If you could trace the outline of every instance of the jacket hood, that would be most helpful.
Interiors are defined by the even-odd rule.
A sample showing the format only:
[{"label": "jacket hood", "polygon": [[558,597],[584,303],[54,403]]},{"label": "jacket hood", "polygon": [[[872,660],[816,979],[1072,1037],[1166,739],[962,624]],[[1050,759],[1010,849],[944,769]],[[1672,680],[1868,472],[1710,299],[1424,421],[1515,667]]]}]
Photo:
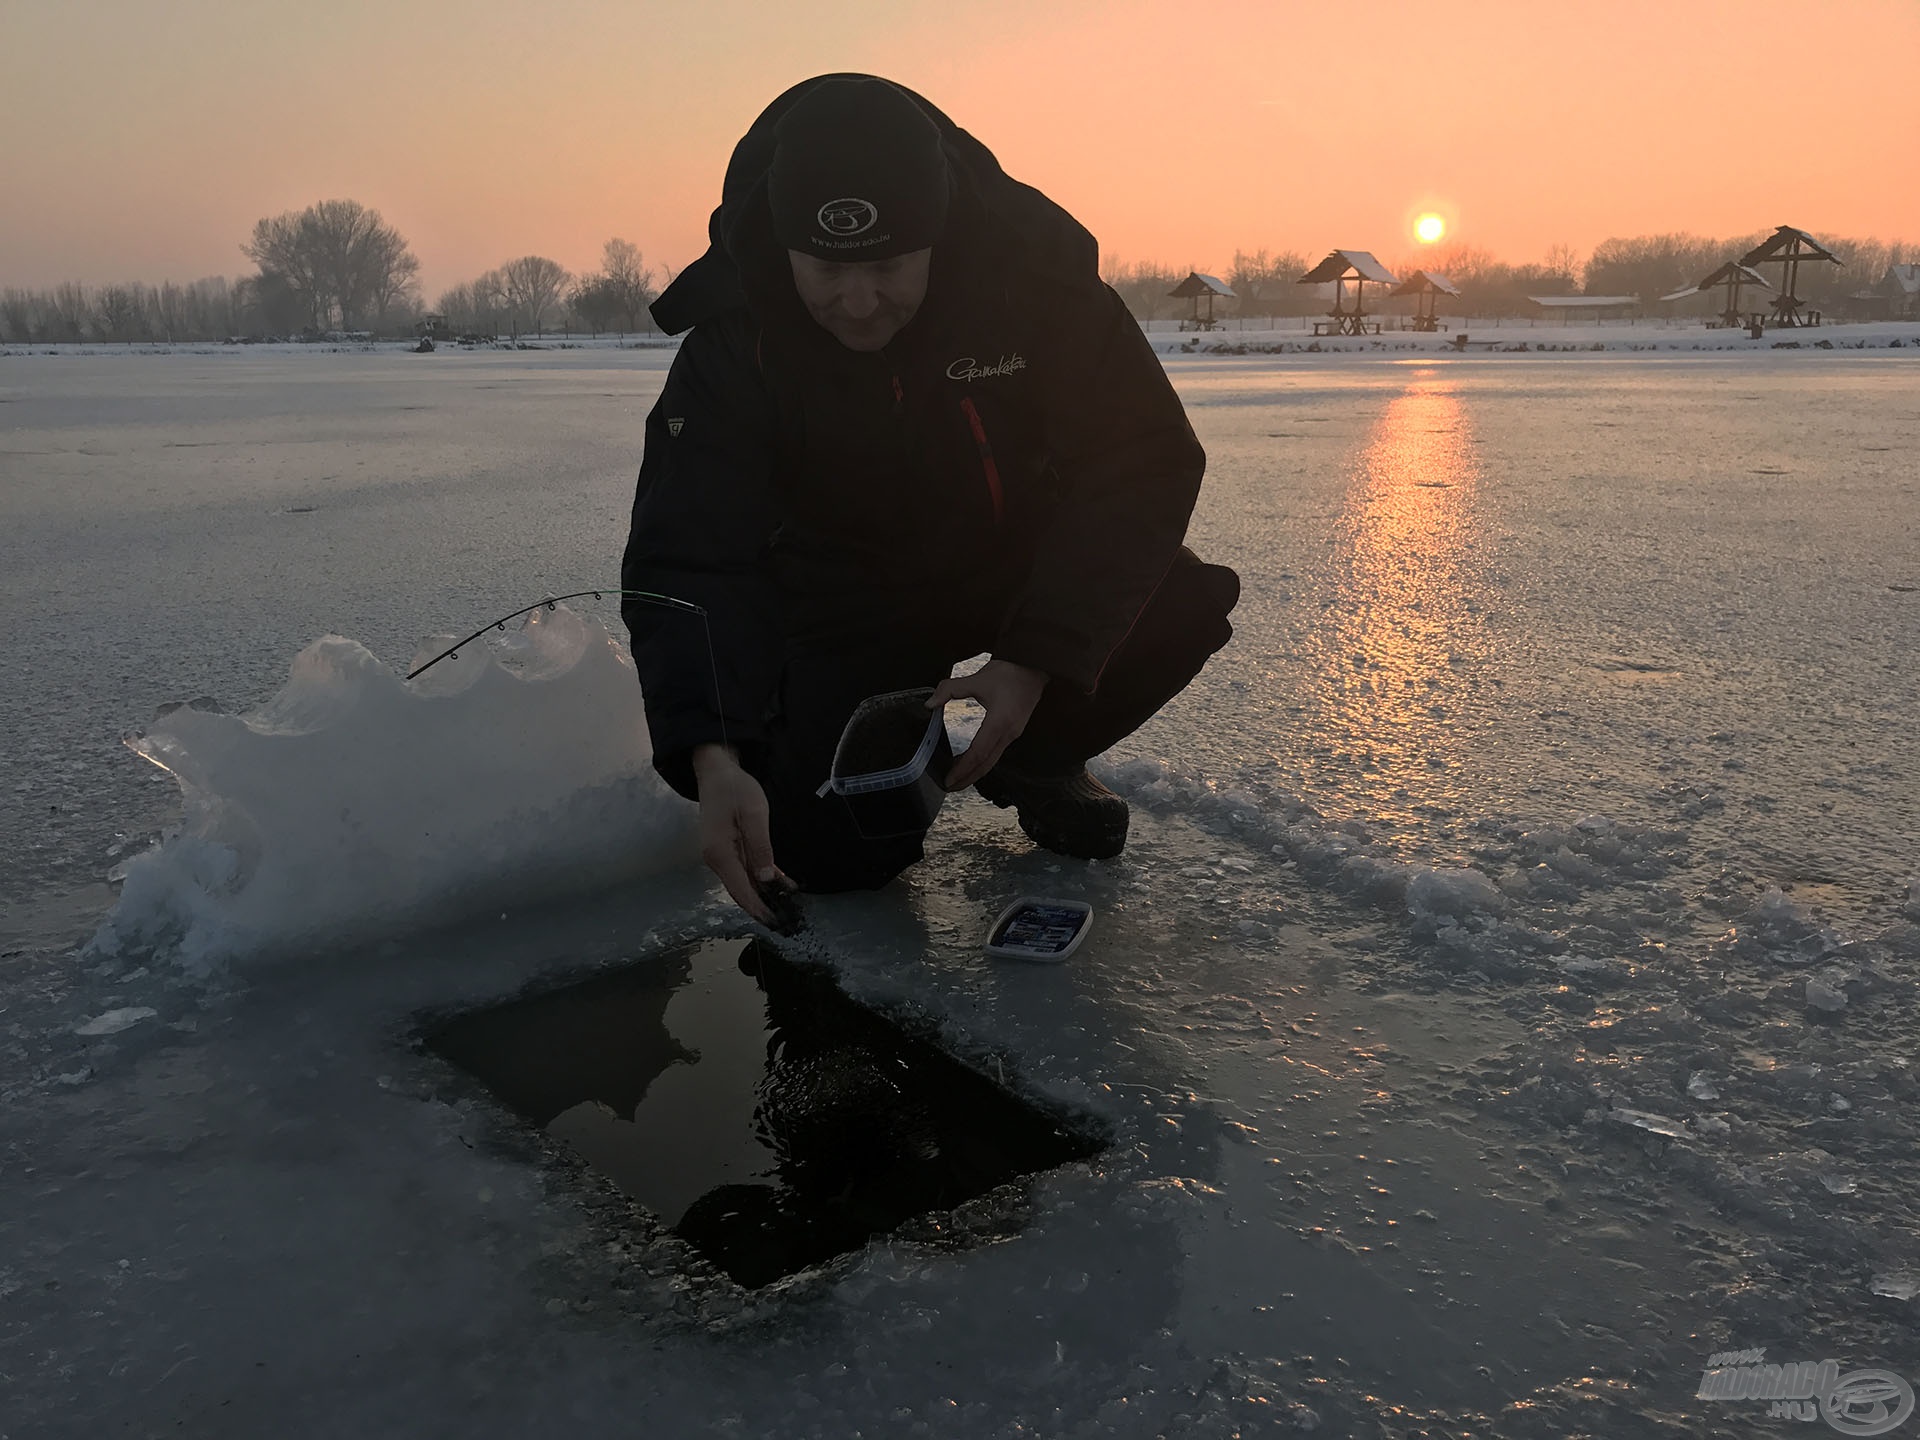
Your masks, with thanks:
[{"label": "jacket hood", "polygon": [[[770,103],[735,147],[724,178],[721,202],[710,217],[708,250],[678,275],[649,309],[656,323],[666,334],[677,334],[743,304],[756,308],[792,290],[784,250],[775,237],[766,193],[779,120],[799,99],[827,80],[880,78],[843,72],[815,77],[792,87]],[[946,230],[937,245],[944,257],[956,251],[964,262],[993,268],[1014,269],[1065,284],[1098,283],[1098,246],[1092,234],[1044,194],[1007,176],[990,150],[928,101],[904,86],[895,86],[937,125],[948,164],[951,189]]]}]

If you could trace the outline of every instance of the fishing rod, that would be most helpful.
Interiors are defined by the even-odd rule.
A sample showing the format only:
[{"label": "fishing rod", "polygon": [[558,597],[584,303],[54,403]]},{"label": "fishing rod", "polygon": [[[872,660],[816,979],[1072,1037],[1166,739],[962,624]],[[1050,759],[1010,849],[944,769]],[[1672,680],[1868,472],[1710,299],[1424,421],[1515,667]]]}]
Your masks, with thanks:
[{"label": "fishing rod", "polygon": [[613,587],[604,587],[548,597],[516,610],[478,629],[409,672],[405,678],[410,681],[444,659],[458,659],[458,651],[493,630],[503,631],[508,622],[544,608],[551,611],[564,601],[590,597],[598,601],[610,594],[626,599],[635,599],[699,617],[703,626],[714,693],[715,712],[719,722],[722,745],[729,745],[716,658],[707,609],[694,603],[659,593]]}]

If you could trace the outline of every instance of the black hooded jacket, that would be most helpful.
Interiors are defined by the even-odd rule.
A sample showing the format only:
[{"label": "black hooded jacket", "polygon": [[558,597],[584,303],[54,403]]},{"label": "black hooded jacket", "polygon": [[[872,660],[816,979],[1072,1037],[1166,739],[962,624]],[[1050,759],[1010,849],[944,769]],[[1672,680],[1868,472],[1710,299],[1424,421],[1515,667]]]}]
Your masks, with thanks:
[{"label": "black hooded jacket", "polygon": [[1007,176],[986,148],[920,97],[908,93],[941,128],[952,181],[947,226],[935,247],[927,297],[912,322],[880,353],[848,351],[804,312],[765,197],[777,119],[822,76],[784,93],[735,147],[705,254],[670,285],[651,312],[669,334],[689,330],[648,423],[621,585],[671,595],[706,608],[707,620],[629,600],[625,606],[660,774],[692,796],[691,749],[724,737],[749,754],[764,741],[769,701],[790,648],[862,643],[889,629],[953,639],[1088,693],[1174,559],[1198,493],[1205,457],[1162,367],[1119,297],[1099,279],[1095,239],[1057,204]]}]

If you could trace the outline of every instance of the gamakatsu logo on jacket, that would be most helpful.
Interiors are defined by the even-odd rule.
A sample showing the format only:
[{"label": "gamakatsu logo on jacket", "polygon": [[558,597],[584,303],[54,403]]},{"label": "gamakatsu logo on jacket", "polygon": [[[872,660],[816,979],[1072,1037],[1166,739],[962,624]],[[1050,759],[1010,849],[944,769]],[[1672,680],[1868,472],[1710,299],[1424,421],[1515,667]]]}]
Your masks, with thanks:
[{"label": "gamakatsu logo on jacket", "polygon": [[836,236],[845,237],[862,234],[871,229],[878,221],[878,210],[871,202],[855,197],[845,197],[825,203],[817,213],[817,220],[822,230]]},{"label": "gamakatsu logo on jacket", "polygon": [[961,357],[950,363],[945,372],[949,379],[967,381],[1008,375],[1027,368],[1027,361],[1017,351],[1012,356],[1003,356],[995,363],[982,365],[973,357]]}]

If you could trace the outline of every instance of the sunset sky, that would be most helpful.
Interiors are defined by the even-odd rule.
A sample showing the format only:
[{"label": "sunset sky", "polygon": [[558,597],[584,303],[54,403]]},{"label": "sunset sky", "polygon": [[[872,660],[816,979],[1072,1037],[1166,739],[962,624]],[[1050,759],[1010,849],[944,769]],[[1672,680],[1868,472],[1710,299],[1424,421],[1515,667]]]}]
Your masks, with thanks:
[{"label": "sunset sky", "polygon": [[0,0],[0,286],[237,275],[249,268],[237,248],[258,217],[336,196],[371,204],[404,233],[423,262],[424,296],[530,251],[587,270],[611,234],[634,240],[651,262],[681,266],[698,253],[730,147],[768,99],[798,78],[838,68],[883,74],[921,91],[1089,225],[1108,256],[1226,270],[1235,248],[1371,248],[1390,260],[1410,252],[1419,214],[1444,214],[1455,239],[1518,261],[1565,241],[1582,254],[1603,237],[1669,230],[1736,235],[1790,222],[1823,234],[1920,239],[1920,0],[1618,0],[1604,7],[1507,0],[1357,4],[999,0],[700,0]]}]

